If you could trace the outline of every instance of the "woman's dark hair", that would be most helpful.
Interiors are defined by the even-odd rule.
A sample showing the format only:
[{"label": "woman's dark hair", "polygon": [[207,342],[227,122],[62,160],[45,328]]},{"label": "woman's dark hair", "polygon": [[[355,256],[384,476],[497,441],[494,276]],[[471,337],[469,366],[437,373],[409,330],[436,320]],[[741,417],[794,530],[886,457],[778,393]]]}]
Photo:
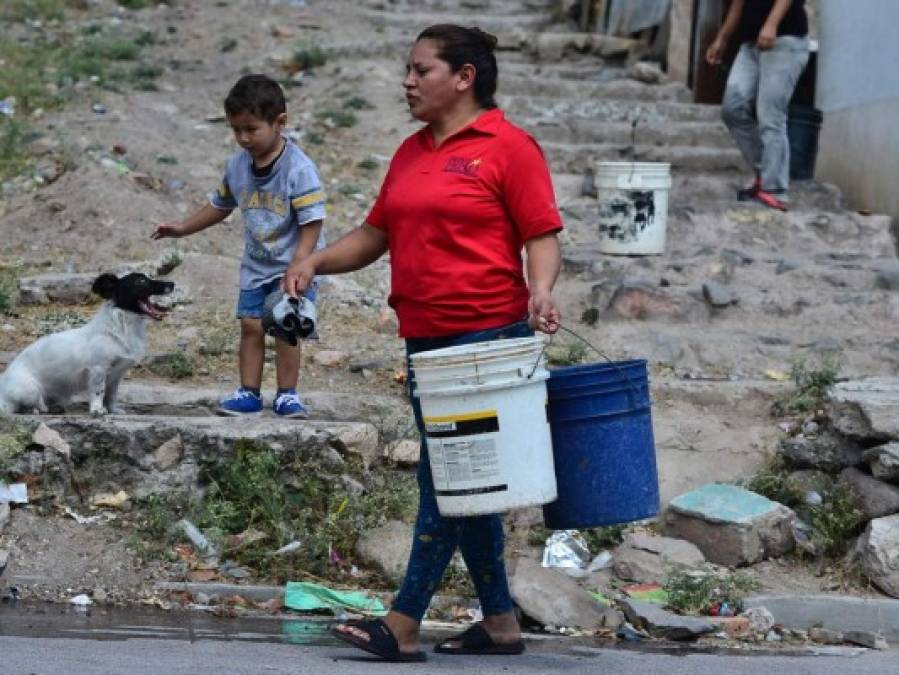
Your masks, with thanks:
[{"label": "woman's dark hair", "polygon": [[437,45],[437,57],[449,64],[452,72],[457,72],[466,64],[471,64],[476,70],[474,93],[476,99],[483,108],[490,109],[497,107],[494,97],[497,87],[498,70],[494,50],[498,41],[496,37],[476,27],[468,28],[451,24],[437,24],[427,28],[418,35],[416,42],[425,39],[433,40]]},{"label": "woman's dark hair", "polygon": [[280,115],[286,112],[286,104],[283,91],[279,84],[267,76],[260,74],[252,74],[241,77],[228,93],[224,103],[224,108],[227,115],[231,116],[242,113],[248,113],[259,119],[272,123]]}]

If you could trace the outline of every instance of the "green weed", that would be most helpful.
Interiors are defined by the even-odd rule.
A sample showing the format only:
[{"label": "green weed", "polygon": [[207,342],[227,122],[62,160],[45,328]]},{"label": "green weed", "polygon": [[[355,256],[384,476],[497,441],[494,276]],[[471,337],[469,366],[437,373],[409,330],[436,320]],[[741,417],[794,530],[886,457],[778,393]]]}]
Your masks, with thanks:
[{"label": "green weed", "polygon": [[838,481],[829,489],[822,491],[822,503],[806,507],[803,511],[812,530],[811,541],[817,551],[829,556],[839,556],[846,552],[849,543],[860,531],[864,523],[864,515],[859,506],[857,498],[851,487]]},{"label": "green weed", "polygon": [[371,171],[376,169],[380,166],[376,159],[370,158],[365,158],[357,163],[357,167],[366,171]]},{"label": "green weed", "polygon": [[347,128],[355,126],[358,122],[356,115],[349,111],[345,110],[327,109],[318,113],[317,117],[326,123],[339,128]]},{"label": "green weed", "polygon": [[320,46],[310,43],[301,43],[294,51],[287,65],[292,70],[309,70],[324,65],[327,60],[326,54]]},{"label": "green weed", "polygon": [[[592,555],[596,555],[602,551],[616,546],[621,543],[628,526],[623,524],[610,526],[584,529],[580,531]],[[527,540],[531,546],[544,546],[547,540],[553,531],[543,526],[529,528]]]},{"label": "green weed", "polygon": [[0,6],[0,21],[14,22],[29,21],[40,21],[44,22],[57,21],[64,19],[66,8],[72,4],[67,0],[4,0]]},{"label": "green weed", "polygon": [[305,139],[309,144],[314,145],[324,145],[325,139],[323,135],[314,132],[310,132],[305,135]]},{"label": "green weed", "polygon": [[743,598],[749,593],[757,589],[758,585],[752,578],[738,572],[718,571],[708,566],[703,569],[692,570],[676,567],[669,570],[663,586],[668,595],[668,606],[677,612],[689,614],[705,614],[711,604],[727,602],[736,611],[741,611]]},{"label": "green weed", "polygon": [[817,357],[817,363],[811,363],[805,358],[797,358],[794,362],[791,369],[791,377],[795,385],[795,390],[785,397],[775,402],[773,411],[777,414],[791,414],[811,412],[820,409],[827,403],[827,391],[837,380],[840,368],[840,360],[839,355],[828,353]]},{"label": "green weed", "polygon": [[15,302],[15,298],[17,291],[17,284],[15,276],[11,271],[3,270],[0,273],[0,314],[8,314],[14,306]]},{"label": "green weed", "polygon": [[0,480],[12,478],[11,473],[18,457],[26,451],[31,441],[31,431],[27,426],[19,424],[4,424],[0,430]]},{"label": "green weed", "polygon": [[595,326],[599,319],[599,312],[598,308],[594,307],[590,307],[583,312],[581,316],[581,322],[592,327]]},{"label": "green weed", "polygon": [[745,484],[746,489],[788,506],[793,507],[802,502],[803,496],[801,489],[789,476],[789,472],[782,458],[774,453],[768,453],[761,466],[752,477],[747,480]]},{"label": "green weed", "polygon": [[172,379],[185,379],[193,376],[195,371],[195,363],[193,358],[189,355],[182,352],[173,352],[175,353],[161,355],[155,358],[149,359],[143,366],[152,373],[161,377]]},{"label": "green weed", "polygon": [[37,320],[37,333],[39,337],[66,330],[82,326],[87,323],[88,319],[76,312],[70,311],[60,311],[52,310]]},{"label": "green weed", "polygon": [[123,7],[133,10],[137,10],[145,8],[151,5],[151,0],[117,0],[118,4]]},{"label": "green weed", "polygon": [[366,110],[373,109],[376,107],[365,98],[357,95],[347,99],[343,102],[343,106],[345,109],[358,110]]}]

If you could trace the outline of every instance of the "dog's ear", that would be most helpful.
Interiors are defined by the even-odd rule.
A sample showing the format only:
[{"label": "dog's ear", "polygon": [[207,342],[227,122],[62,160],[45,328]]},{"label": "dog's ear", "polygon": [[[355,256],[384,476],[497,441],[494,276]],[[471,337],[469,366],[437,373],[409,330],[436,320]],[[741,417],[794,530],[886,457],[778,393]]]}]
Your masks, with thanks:
[{"label": "dog's ear", "polygon": [[92,287],[92,291],[104,299],[111,299],[114,295],[119,282],[118,276],[110,273],[104,273],[97,277],[93,283]]}]

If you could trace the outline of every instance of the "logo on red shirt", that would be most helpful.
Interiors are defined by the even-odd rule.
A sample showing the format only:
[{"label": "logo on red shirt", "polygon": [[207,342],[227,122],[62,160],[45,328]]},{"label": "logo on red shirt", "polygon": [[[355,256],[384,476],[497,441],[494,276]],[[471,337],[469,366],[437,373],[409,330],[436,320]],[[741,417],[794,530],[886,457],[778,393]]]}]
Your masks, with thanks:
[{"label": "logo on red shirt", "polygon": [[444,170],[446,172],[455,173],[470,176],[475,176],[481,164],[481,158],[471,160],[460,157],[450,157],[448,160]]}]

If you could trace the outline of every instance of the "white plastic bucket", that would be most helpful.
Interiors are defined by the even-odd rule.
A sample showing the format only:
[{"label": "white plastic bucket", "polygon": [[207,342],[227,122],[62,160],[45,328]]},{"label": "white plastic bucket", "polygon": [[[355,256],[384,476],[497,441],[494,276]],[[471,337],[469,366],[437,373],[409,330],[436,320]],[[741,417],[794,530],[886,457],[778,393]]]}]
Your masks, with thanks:
[{"label": "white plastic bucket", "polygon": [[549,376],[542,359],[544,341],[539,337],[485,342],[418,353],[411,356],[416,388],[414,393],[420,399],[438,508],[443,516],[467,516],[493,513],[552,502],[557,496],[550,430],[546,411],[547,399],[546,381]]},{"label": "white plastic bucket", "polygon": [[665,249],[668,201],[668,194],[672,183],[669,163],[629,162],[597,162],[595,176],[599,206],[598,237],[598,250],[603,253],[619,255],[662,255]]}]

